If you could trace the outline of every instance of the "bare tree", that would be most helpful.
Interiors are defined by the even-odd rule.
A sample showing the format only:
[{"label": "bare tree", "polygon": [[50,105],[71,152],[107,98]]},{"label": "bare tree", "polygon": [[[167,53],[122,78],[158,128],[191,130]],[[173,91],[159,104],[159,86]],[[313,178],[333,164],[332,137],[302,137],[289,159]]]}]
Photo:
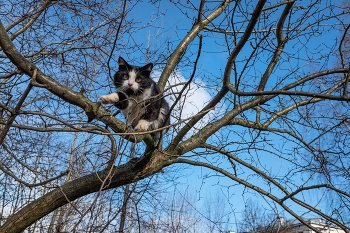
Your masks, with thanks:
[{"label": "bare tree", "polygon": [[283,217],[273,212],[270,212],[256,202],[249,199],[246,203],[242,216],[238,224],[238,232],[271,232],[269,233],[276,232],[284,232],[285,225],[280,226],[279,221],[277,221]]},{"label": "bare tree", "polygon": [[[349,66],[345,61],[335,67],[349,27],[340,17],[349,13],[349,8],[329,1],[230,1],[174,2],[172,6],[181,11],[186,19],[186,33],[173,38],[163,36],[168,28],[157,27],[157,43],[153,44],[149,40],[137,41],[135,34],[148,27],[155,19],[145,22],[137,20],[135,3],[126,1],[11,1],[1,4],[0,42],[1,50],[1,135],[1,170],[2,210],[0,232],[18,232],[37,229],[44,231],[90,231],[119,230],[119,215],[127,198],[121,187],[137,182],[140,198],[148,187],[153,175],[179,164],[201,167],[213,175],[230,179],[233,184],[226,188],[234,190],[238,183],[251,192],[257,193],[269,203],[276,205],[316,232],[294,209],[298,206],[349,232],[349,227],[342,217],[319,209],[322,198],[303,198],[309,191],[330,192],[338,196],[340,201],[332,209],[349,208],[349,184],[349,103]],[[97,102],[99,96],[113,91],[112,76],[116,67],[115,56],[130,56],[130,63],[143,64],[152,60],[161,71],[158,84],[165,94],[173,98],[171,116],[173,120],[169,133],[156,145],[148,132],[133,132],[120,115]],[[190,92],[194,86],[204,87],[210,94],[210,100],[192,116],[184,118],[182,114]],[[175,84],[171,80],[182,70],[189,71],[184,82]],[[137,144],[135,158],[130,158],[130,143]],[[328,32],[338,32],[342,27],[344,34],[336,38]],[[149,5],[158,6],[161,2],[153,1]],[[155,17],[167,16],[166,12]],[[222,63],[212,62],[216,59]]]}]

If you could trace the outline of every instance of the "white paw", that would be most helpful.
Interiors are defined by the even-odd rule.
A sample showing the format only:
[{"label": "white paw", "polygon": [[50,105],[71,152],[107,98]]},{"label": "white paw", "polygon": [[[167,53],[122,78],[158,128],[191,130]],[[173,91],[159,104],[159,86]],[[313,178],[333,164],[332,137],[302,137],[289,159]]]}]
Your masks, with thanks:
[{"label": "white paw", "polygon": [[102,104],[107,104],[117,102],[119,101],[119,97],[117,93],[113,93],[109,95],[104,95],[100,97],[100,102],[104,103]]},{"label": "white paw", "polygon": [[147,131],[148,128],[150,124],[148,121],[144,120],[140,120],[136,127],[135,126],[135,131]]}]

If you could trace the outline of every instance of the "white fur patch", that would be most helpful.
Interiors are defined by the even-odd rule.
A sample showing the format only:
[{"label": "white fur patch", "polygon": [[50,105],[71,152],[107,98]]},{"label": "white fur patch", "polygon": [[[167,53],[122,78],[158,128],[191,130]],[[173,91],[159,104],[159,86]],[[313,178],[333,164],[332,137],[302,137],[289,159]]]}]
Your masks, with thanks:
[{"label": "white fur patch", "polygon": [[135,131],[147,131],[148,128],[150,124],[151,123],[145,120],[140,120],[135,128]]},{"label": "white fur patch", "polygon": [[119,97],[117,93],[113,93],[109,95],[104,95],[100,97],[100,101],[104,104],[107,104],[117,102],[119,101]]},{"label": "white fur patch", "polygon": [[130,72],[129,73],[129,82],[135,82],[135,80],[137,76],[136,72],[133,70]]},{"label": "white fur patch", "polygon": [[133,99],[129,100],[128,101],[128,106],[127,108],[122,110],[123,113],[126,119],[129,124],[132,124],[133,121],[140,118],[144,113],[144,108],[142,104],[136,104],[136,101]]},{"label": "white fur patch", "polygon": [[131,84],[130,88],[136,91],[137,89],[138,91],[139,86],[137,82],[136,83],[137,74],[134,70],[130,72],[129,72],[128,87],[130,83]]},{"label": "white fur patch", "polygon": [[148,99],[151,97],[151,91],[153,87],[153,83],[150,88],[144,89],[144,90],[142,94],[142,96],[139,96],[143,99],[141,100],[140,98],[140,101]]}]

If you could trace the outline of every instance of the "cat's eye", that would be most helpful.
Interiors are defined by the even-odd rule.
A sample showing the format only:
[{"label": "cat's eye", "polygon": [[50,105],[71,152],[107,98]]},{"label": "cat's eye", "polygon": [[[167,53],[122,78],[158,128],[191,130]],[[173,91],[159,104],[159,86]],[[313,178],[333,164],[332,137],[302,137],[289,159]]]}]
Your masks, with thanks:
[{"label": "cat's eye", "polygon": [[128,75],[125,74],[123,77],[125,80],[129,78]]},{"label": "cat's eye", "polygon": [[139,82],[141,81],[141,78],[135,78],[137,79],[134,81]]}]

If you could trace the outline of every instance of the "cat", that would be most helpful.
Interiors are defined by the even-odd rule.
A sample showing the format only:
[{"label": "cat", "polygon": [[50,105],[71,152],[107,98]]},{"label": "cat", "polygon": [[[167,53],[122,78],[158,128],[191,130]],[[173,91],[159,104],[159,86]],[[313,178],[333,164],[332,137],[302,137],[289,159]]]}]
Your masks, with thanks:
[{"label": "cat", "polygon": [[[168,104],[162,95],[158,85],[150,78],[150,74],[153,68],[152,62],[142,67],[130,65],[120,56],[118,60],[119,69],[114,76],[114,84],[116,88],[116,92],[108,95],[104,95],[100,97],[100,101],[104,104],[113,103],[117,108],[121,109],[126,119],[126,122],[132,126],[135,131],[148,131],[157,129],[170,124],[170,116],[165,124],[164,123],[169,112],[169,106]],[[159,140],[161,135],[161,131],[150,133],[156,144]],[[163,129],[163,134],[167,133],[167,129]]]}]

